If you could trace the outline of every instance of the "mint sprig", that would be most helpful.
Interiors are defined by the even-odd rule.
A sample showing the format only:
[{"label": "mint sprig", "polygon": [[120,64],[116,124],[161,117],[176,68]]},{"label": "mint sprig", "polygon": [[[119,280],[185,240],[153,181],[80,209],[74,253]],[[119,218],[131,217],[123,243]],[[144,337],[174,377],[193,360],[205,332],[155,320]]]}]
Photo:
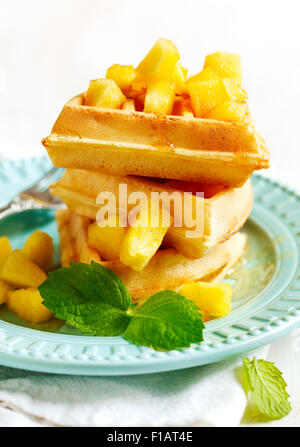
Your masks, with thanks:
[{"label": "mint sprig", "polygon": [[185,347],[203,340],[202,334],[204,326],[199,309],[194,303],[181,295],[169,290],[157,293],[151,297],[140,307],[133,303],[127,288],[120,278],[112,271],[95,262],[88,264],[71,262],[70,267],[62,268],[50,273],[48,279],[38,288],[43,299],[43,304],[59,318],[87,333],[100,336],[118,336],[122,335],[129,341],[136,344],[150,346],[156,349],[168,350]]},{"label": "mint sprig", "polygon": [[101,336],[113,336],[122,335],[129,323],[130,319],[127,311],[131,304],[131,297],[124,283],[110,270],[94,262],[89,265],[81,263],[72,262],[70,267],[59,269],[49,274],[49,278],[38,288],[44,301],[43,304],[61,319],[85,332]]},{"label": "mint sprig", "polygon": [[150,346],[156,349],[162,349],[169,350],[182,347],[187,347],[192,343],[196,343],[202,340],[202,332],[204,325],[199,314],[199,308],[190,300],[181,295],[169,290],[166,290],[155,294],[140,307],[136,309],[134,317],[130,322],[125,332],[124,337],[128,340],[138,344]]},{"label": "mint sprig", "polygon": [[291,410],[291,405],[288,399],[289,395],[286,390],[287,385],[282,376],[282,372],[271,362],[261,359],[257,359],[254,357],[252,361],[247,358],[243,358],[243,367],[245,374],[248,388],[251,394],[251,398],[252,402],[260,413],[272,419],[279,419],[287,415]]}]

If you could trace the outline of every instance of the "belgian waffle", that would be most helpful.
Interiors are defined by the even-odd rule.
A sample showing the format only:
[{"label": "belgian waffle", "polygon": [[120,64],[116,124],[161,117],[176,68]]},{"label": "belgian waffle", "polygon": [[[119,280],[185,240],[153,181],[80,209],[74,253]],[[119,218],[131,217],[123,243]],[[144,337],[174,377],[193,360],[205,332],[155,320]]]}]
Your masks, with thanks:
[{"label": "belgian waffle", "polygon": [[[241,229],[248,217],[252,208],[253,194],[251,181],[249,179],[241,188],[221,188],[217,185],[192,185],[180,182],[167,181],[162,183],[141,177],[111,175],[103,173],[82,170],[68,169],[60,180],[51,187],[52,194],[60,197],[73,212],[91,219],[95,220],[99,207],[96,203],[96,198],[101,191],[112,192],[117,199],[119,184],[127,185],[128,194],[137,191],[143,191],[150,200],[152,191],[160,192],[165,191],[171,194],[176,190],[183,194],[183,190],[189,191],[194,188],[205,193],[204,198],[193,195],[193,210],[197,207],[201,209],[202,229],[198,236],[190,239],[186,235],[186,227],[172,227],[167,231],[163,246],[176,248],[183,255],[190,258],[198,258],[217,245],[225,241]],[[174,217],[174,208],[171,215]]]},{"label": "belgian waffle", "polygon": [[136,175],[150,177],[165,178],[206,183],[218,183],[223,185],[236,187],[241,186],[254,171],[269,167],[269,153],[262,138],[249,120],[241,124],[193,117],[192,113],[181,110],[182,116],[168,115],[158,115],[136,111],[133,102],[126,102],[122,109],[104,109],[84,105],[84,93],[72,99],[65,105],[56,122],[49,137],[45,138],[43,142],[54,165],[60,167],[102,171],[113,174],[124,175]]},{"label": "belgian waffle", "polygon": [[119,261],[102,261],[98,252],[89,246],[87,229],[92,220],[88,218],[76,215],[69,210],[60,210],[57,214],[57,222],[60,239],[61,260],[62,266],[68,266],[70,261],[87,263],[98,262],[114,271],[126,284],[132,297],[138,301],[142,301],[161,290],[170,289],[175,290],[187,282],[199,280],[210,281],[219,281],[224,278],[240,258],[244,250],[247,238],[245,234],[239,233],[233,236],[227,241],[211,250],[207,255],[194,260],[190,260],[181,255],[174,249],[162,249],[158,250],[147,266],[140,272],[136,272]]}]

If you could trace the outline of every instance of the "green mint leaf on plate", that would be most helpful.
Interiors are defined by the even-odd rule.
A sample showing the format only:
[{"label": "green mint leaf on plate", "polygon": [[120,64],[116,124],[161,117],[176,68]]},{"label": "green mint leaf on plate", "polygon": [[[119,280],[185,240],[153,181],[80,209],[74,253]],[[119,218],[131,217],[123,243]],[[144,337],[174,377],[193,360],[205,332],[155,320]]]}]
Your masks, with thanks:
[{"label": "green mint leaf on plate", "polygon": [[63,319],[69,324],[78,328],[85,332],[101,336],[113,336],[122,335],[130,321],[130,317],[127,312],[128,308],[132,305],[131,298],[126,287],[119,277],[110,270],[97,263],[93,262],[89,265],[75,262],[72,262],[68,268],[61,268],[49,274],[49,278],[38,288],[44,301],[43,304],[55,314],[57,318]]},{"label": "green mint leaf on plate", "polygon": [[92,261],[90,265],[71,261],[70,267],[62,268],[50,273],[48,279],[38,287],[43,300],[43,304],[59,318],[87,333],[100,336],[117,336],[123,335],[127,340],[137,344],[150,346],[156,349],[168,350],[190,346],[190,344],[202,341],[202,332],[204,327],[199,309],[194,303],[183,296],[171,291],[160,292],[154,295],[140,307],[133,303],[125,285],[115,273],[99,264]]},{"label": "green mint leaf on plate", "polygon": [[260,413],[272,419],[279,419],[287,415],[291,410],[291,405],[288,399],[289,395],[286,390],[287,385],[280,370],[273,363],[263,360],[254,358],[250,360],[244,357],[243,362],[243,366],[247,379],[247,384],[251,394],[251,399]]},{"label": "green mint leaf on plate", "polygon": [[124,334],[124,338],[136,344],[149,346],[155,349],[168,350],[179,348],[189,347],[191,343],[197,343],[203,340],[202,333],[204,326],[199,309],[192,301],[173,291],[166,290],[162,292],[157,293],[150,298],[140,307],[135,309],[135,312]]}]

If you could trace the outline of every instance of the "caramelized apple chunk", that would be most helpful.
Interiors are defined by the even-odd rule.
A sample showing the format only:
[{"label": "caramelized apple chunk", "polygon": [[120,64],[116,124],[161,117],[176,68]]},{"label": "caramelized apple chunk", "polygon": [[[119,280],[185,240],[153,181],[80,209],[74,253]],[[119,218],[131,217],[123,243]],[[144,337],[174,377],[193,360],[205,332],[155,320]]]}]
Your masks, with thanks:
[{"label": "caramelized apple chunk", "polygon": [[46,273],[39,267],[31,261],[19,250],[14,250],[7,257],[4,261],[0,269],[0,279],[15,287],[25,288],[30,287],[36,287],[38,286],[47,279]]},{"label": "caramelized apple chunk", "polygon": [[85,105],[89,106],[93,106],[101,108],[110,108],[115,109],[120,108],[122,104],[126,101],[126,98],[114,80],[108,79],[100,78],[95,80],[91,80],[85,99]]},{"label": "caramelized apple chunk", "polygon": [[206,117],[206,115],[218,106],[225,102],[231,100],[236,101],[240,101],[246,98],[245,93],[233,79],[228,78],[224,79],[205,81],[195,82],[188,84],[188,89],[191,99],[192,105],[194,112],[197,117]]},{"label": "caramelized apple chunk", "polygon": [[2,236],[1,238],[0,236],[0,269],[1,267],[1,266],[7,257],[11,252],[12,251],[10,243],[7,237],[6,236]]},{"label": "caramelized apple chunk", "polygon": [[226,316],[230,312],[231,308],[232,290],[232,286],[228,283],[210,283],[199,281],[185,284],[180,289],[180,293],[189,299],[195,302],[196,305],[202,310],[216,317]]},{"label": "caramelized apple chunk", "polygon": [[186,80],[186,85],[196,82],[205,81],[216,80],[221,79],[221,77],[217,72],[210,68],[206,68],[204,69],[195,75],[191,77]]},{"label": "caramelized apple chunk", "polygon": [[141,61],[136,70],[139,76],[144,79],[148,80],[165,79],[172,79],[174,72],[176,64],[179,60],[180,56],[178,51],[176,47],[172,41],[160,38],[148,53],[145,58]]},{"label": "caramelized apple chunk", "polygon": [[182,66],[179,61],[178,61],[175,66],[174,72],[171,79],[174,81],[175,85],[175,90],[177,94],[183,94],[186,92],[185,83],[187,76],[188,72],[186,68],[182,67]]},{"label": "caramelized apple chunk", "polygon": [[0,268],[7,256],[11,253],[12,249],[8,238],[6,237],[0,237]]},{"label": "caramelized apple chunk", "polygon": [[119,220],[116,215],[113,222],[108,219],[106,227],[99,226],[97,222],[95,222],[89,226],[88,231],[88,237],[89,245],[93,248],[97,250],[102,258],[107,261],[111,260],[115,260],[119,259],[120,253],[120,248],[124,238],[127,228],[119,225]]},{"label": "caramelized apple chunk", "polygon": [[120,259],[122,263],[129,266],[136,271],[141,271],[148,263],[160,246],[166,233],[172,222],[172,219],[168,211],[162,209],[158,210],[159,215],[157,217],[158,221],[156,222],[151,221],[155,212],[153,208],[151,217],[149,212],[143,207],[136,219],[128,229],[120,248]]},{"label": "caramelized apple chunk", "polygon": [[144,112],[150,113],[161,114],[170,114],[172,111],[175,95],[175,85],[174,81],[165,79],[163,80],[152,81],[149,85],[147,89],[146,98],[145,96]]},{"label": "caramelized apple chunk", "polygon": [[50,319],[54,316],[49,309],[48,309],[42,304],[43,300],[37,288],[33,287],[26,289],[21,289],[14,291],[8,292],[7,297],[7,305],[8,309],[17,314],[20,319],[27,321],[30,323],[41,323]]},{"label": "caramelized apple chunk", "polygon": [[0,305],[6,302],[7,295],[8,293],[11,289],[11,287],[6,283],[2,280],[0,280]]},{"label": "caramelized apple chunk", "polygon": [[125,92],[129,90],[136,76],[136,72],[133,66],[131,65],[123,65],[115,64],[108,68],[108,69],[106,73],[106,78],[115,81],[118,86],[121,90]]},{"label": "caramelized apple chunk", "polygon": [[46,272],[50,271],[53,267],[53,259],[54,251],[53,240],[47,233],[37,230],[30,235],[26,241],[22,250],[26,257]]},{"label": "caramelized apple chunk", "polygon": [[0,257],[2,256],[6,256],[10,254],[12,250],[9,240],[7,237],[3,236],[4,237],[0,237]]},{"label": "caramelized apple chunk", "polygon": [[204,65],[204,69],[209,68],[215,71],[223,78],[231,77],[232,78],[237,78],[240,86],[242,82],[242,70],[241,57],[237,54],[230,53],[226,52],[216,52],[206,56]]}]

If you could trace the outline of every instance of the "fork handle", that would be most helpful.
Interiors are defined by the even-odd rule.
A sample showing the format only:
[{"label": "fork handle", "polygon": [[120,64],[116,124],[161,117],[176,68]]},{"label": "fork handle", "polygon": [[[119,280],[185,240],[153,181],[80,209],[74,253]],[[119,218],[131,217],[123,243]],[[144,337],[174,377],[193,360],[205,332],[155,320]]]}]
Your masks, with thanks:
[{"label": "fork handle", "polygon": [[18,213],[22,211],[34,209],[40,209],[42,208],[41,204],[37,203],[32,200],[25,200],[21,198],[17,197],[13,201],[1,208],[0,209],[0,221],[5,218],[11,215]]},{"label": "fork handle", "polygon": [[13,203],[9,203],[9,204],[5,206],[0,208],[0,220],[1,220],[17,212],[15,208],[16,208]]}]

